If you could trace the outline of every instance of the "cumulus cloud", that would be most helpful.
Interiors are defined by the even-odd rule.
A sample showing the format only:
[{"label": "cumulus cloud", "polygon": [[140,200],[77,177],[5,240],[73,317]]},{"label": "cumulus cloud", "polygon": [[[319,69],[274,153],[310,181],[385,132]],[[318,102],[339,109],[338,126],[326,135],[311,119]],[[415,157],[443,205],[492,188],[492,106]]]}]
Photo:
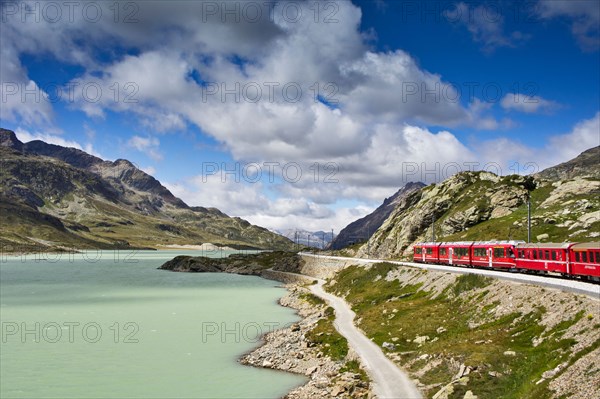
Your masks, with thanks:
[{"label": "cumulus cloud", "polygon": [[507,93],[502,99],[500,103],[502,107],[507,110],[513,110],[526,113],[550,112],[561,106],[556,102],[545,99],[539,96],[530,96],[519,93]]},{"label": "cumulus cloud", "polygon": [[156,161],[162,161],[163,157],[159,150],[160,142],[157,138],[153,137],[142,137],[137,135],[130,138],[127,143],[128,146],[137,150],[147,155],[151,158]]},{"label": "cumulus cloud", "polygon": [[476,144],[480,151],[480,157],[487,162],[498,164],[505,174],[518,173],[523,174],[534,173],[574,158],[587,149],[600,145],[600,112],[591,118],[580,121],[567,133],[550,136],[544,145],[538,147],[528,146],[518,141],[505,138],[500,138],[481,142]]}]

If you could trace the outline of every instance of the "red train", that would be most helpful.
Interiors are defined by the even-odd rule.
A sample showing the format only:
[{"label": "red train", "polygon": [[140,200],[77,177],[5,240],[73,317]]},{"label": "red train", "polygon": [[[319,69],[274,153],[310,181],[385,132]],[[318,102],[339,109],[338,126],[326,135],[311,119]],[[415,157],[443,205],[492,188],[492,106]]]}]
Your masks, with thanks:
[{"label": "red train", "polygon": [[442,264],[448,265],[497,269],[506,269],[520,271],[530,271],[545,274],[559,274],[563,276],[576,277],[583,279],[600,282],[600,242],[590,243],[549,243],[527,244],[522,241],[502,241],[470,242],[432,242],[415,244],[413,258],[415,262]]}]

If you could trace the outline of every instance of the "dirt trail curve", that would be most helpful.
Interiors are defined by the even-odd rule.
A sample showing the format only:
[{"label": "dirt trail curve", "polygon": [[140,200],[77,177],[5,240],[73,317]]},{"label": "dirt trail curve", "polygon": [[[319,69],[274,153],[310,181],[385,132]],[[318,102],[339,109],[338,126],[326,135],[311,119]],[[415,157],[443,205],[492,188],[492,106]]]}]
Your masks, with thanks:
[{"label": "dirt trail curve", "polygon": [[379,347],[360,332],[353,322],[355,314],[343,299],[323,291],[324,280],[318,280],[318,284],[310,286],[312,293],[324,299],[335,311],[336,318],[335,323],[337,331],[347,339],[350,347],[357,353],[371,378],[374,384],[374,391],[379,399],[421,399],[422,395],[408,376],[395,365],[392,361],[387,358]]}]

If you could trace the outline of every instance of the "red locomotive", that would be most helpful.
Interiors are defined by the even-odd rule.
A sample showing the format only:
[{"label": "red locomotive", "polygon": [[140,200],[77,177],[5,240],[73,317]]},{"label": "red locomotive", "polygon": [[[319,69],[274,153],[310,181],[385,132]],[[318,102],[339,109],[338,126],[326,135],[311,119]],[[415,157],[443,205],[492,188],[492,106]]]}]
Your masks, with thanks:
[{"label": "red locomotive", "polygon": [[414,254],[413,258],[415,262],[442,264],[454,266],[460,266],[535,272],[545,274],[557,274],[600,282],[600,242],[592,243],[549,243],[527,244],[522,241],[498,241],[476,242],[464,242],[418,243],[414,245]]}]

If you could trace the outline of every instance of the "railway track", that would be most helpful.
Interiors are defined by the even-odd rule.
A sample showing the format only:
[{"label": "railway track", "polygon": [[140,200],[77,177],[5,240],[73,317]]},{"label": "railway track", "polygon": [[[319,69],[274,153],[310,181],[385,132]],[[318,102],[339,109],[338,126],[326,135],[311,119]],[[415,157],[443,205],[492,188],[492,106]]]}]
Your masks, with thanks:
[{"label": "railway track", "polygon": [[600,284],[593,283],[551,276],[536,275],[513,271],[492,270],[431,264],[377,259],[373,259],[355,258],[314,254],[301,252],[300,255],[326,259],[345,261],[352,261],[358,264],[368,264],[384,262],[395,264],[402,266],[407,266],[430,270],[462,274],[476,274],[520,283],[536,285],[589,296],[600,301]]}]

